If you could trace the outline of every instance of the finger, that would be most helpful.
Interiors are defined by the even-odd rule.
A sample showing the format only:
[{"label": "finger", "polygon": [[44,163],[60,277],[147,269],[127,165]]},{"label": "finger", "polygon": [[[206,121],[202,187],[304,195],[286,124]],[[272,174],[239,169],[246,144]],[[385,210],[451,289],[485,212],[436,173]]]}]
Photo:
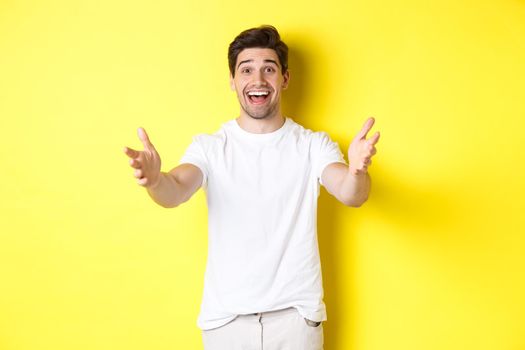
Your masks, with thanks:
[{"label": "finger", "polygon": [[148,183],[148,179],[146,178],[141,178],[137,180],[137,183],[142,186],[146,186]]},{"label": "finger", "polygon": [[367,166],[363,164],[357,167],[350,166],[350,168],[349,169],[352,174],[357,175],[366,172],[367,167],[365,167]]},{"label": "finger", "polygon": [[366,164],[362,164],[361,166],[356,169],[356,173],[360,174],[368,172],[367,171],[367,166]]},{"label": "finger", "polygon": [[379,131],[378,133],[377,131],[371,138],[367,140],[368,144],[373,145],[374,145],[378,142],[380,135]]},{"label": "finger", "polygon": [[153,145],[152,145],[146,132],[142,127],[139,127],[138,130],[138,136],[139,138],[142,142],[145,148],[153,148]]},{"label": "finger", "polygon": [[375,120],[373,117],[371,117],[367,119],[363,126],[361,130],[357,135],[356,138],[361,139],[365,139],[367,134],[370,130],[374,124]]},{"label": "finger", "polygon": [[128,157],[132,158],[136,158],[138,157],[140,153],[139,152],[128,147],[124,147],[124,152]]},{"label": "finger", "polygon": [[136,159],[130,159],[129,163],[131,167],[138,169],[142,167],[142,164]]},{"label": "finger", "polygon": [[143,173],[141,169],[135,169],[134,174],[134,176],[138,179],[143,178]]}]

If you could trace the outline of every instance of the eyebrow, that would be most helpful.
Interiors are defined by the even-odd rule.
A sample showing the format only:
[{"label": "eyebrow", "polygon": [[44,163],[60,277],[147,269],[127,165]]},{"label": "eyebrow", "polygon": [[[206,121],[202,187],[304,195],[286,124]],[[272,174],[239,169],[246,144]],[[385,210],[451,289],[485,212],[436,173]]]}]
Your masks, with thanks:
[{"label": "eyebrow", "polygon": [[[279,67],[278,63],[274,60],[270,59],[266,59],[262,61],[266,63],[272,63]],[[253,62],[253,59],[248,59],[250,60],[244,60],[240,62],[239,63],[237,67],[238,69],[242,64],[247,63]]]}]

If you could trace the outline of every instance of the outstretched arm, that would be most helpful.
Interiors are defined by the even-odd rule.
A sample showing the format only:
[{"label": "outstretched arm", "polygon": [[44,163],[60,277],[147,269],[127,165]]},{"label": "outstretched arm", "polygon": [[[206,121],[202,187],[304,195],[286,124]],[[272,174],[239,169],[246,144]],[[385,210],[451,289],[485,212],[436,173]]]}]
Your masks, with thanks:
[{"label": "outstretched arm", "polygon": [[142,142],[144,147],[143,151],[134,150],[128,147],[124,147],[124,153],[130,158],[129,162],[130,166],[134,168],[134,175],[137,179],[137,183],[146,188],[151,198],[158,204],[167,208],[175,207],[188,200],[199,188],[202,182],[203,176],[201,170],[197,167],[191,164],[182,164],[174,168],[170,172],[160,172],[161,164],[160,156],[151,142],[146,132],[143,128],[138,128],[138,134],[139,138]]},{"label": "outstretched arm", "polygon": [[358,207],[362,205],[368,198],[370,187],[370,177],[368,173],[368,168],[371,163],[371,158],[376,152],[375,144],[378,142],[380,134],[377,131],[372,137],[367,140],[366,137],[375,122],[374,118],[369,118],[365,123],[362,129],[354,138],[349,147],[348,154],[349,165],[338,163],[329,164],[323,171],[322,178],[323,183],[328,192],[333,195],[340,201],[347,206]]}]

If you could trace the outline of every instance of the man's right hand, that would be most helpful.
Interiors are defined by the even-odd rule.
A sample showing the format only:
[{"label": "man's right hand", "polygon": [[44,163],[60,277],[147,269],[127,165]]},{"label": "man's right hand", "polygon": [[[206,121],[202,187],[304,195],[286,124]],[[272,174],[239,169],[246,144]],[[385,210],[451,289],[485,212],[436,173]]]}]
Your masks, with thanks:
[{"label": "man's right hand", "polygon": [[138,128],[138,136],[144,147],[143,151],[134,150],[128,147],[124,147],[124,153],[130,158],[129,163],[131,167],[135,169],[134,174],[138,184],[145,187],[152,188],[158,185],[160,181],[161,175],[160,168],[161,170],[161,162],[160,157],[150,140],[146,132],[143,128]]}]

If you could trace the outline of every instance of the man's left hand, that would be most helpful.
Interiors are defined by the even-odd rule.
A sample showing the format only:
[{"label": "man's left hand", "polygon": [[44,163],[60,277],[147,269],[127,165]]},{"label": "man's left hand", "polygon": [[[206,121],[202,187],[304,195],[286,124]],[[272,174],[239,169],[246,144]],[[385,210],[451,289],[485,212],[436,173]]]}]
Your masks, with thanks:
[{"label": "man's left hand", "polygon": [[380,135],[377,131],[370,139],[366,139],[367,134],[374,124],[375,120],[374,118],[370,117],[364,124],[362,129],[355,137],[350,145],[348,151],[349,169],[352,175],[358,175],[366,173],[371,163],[371,158],[376,152],[375,144],[378,142]]}]

